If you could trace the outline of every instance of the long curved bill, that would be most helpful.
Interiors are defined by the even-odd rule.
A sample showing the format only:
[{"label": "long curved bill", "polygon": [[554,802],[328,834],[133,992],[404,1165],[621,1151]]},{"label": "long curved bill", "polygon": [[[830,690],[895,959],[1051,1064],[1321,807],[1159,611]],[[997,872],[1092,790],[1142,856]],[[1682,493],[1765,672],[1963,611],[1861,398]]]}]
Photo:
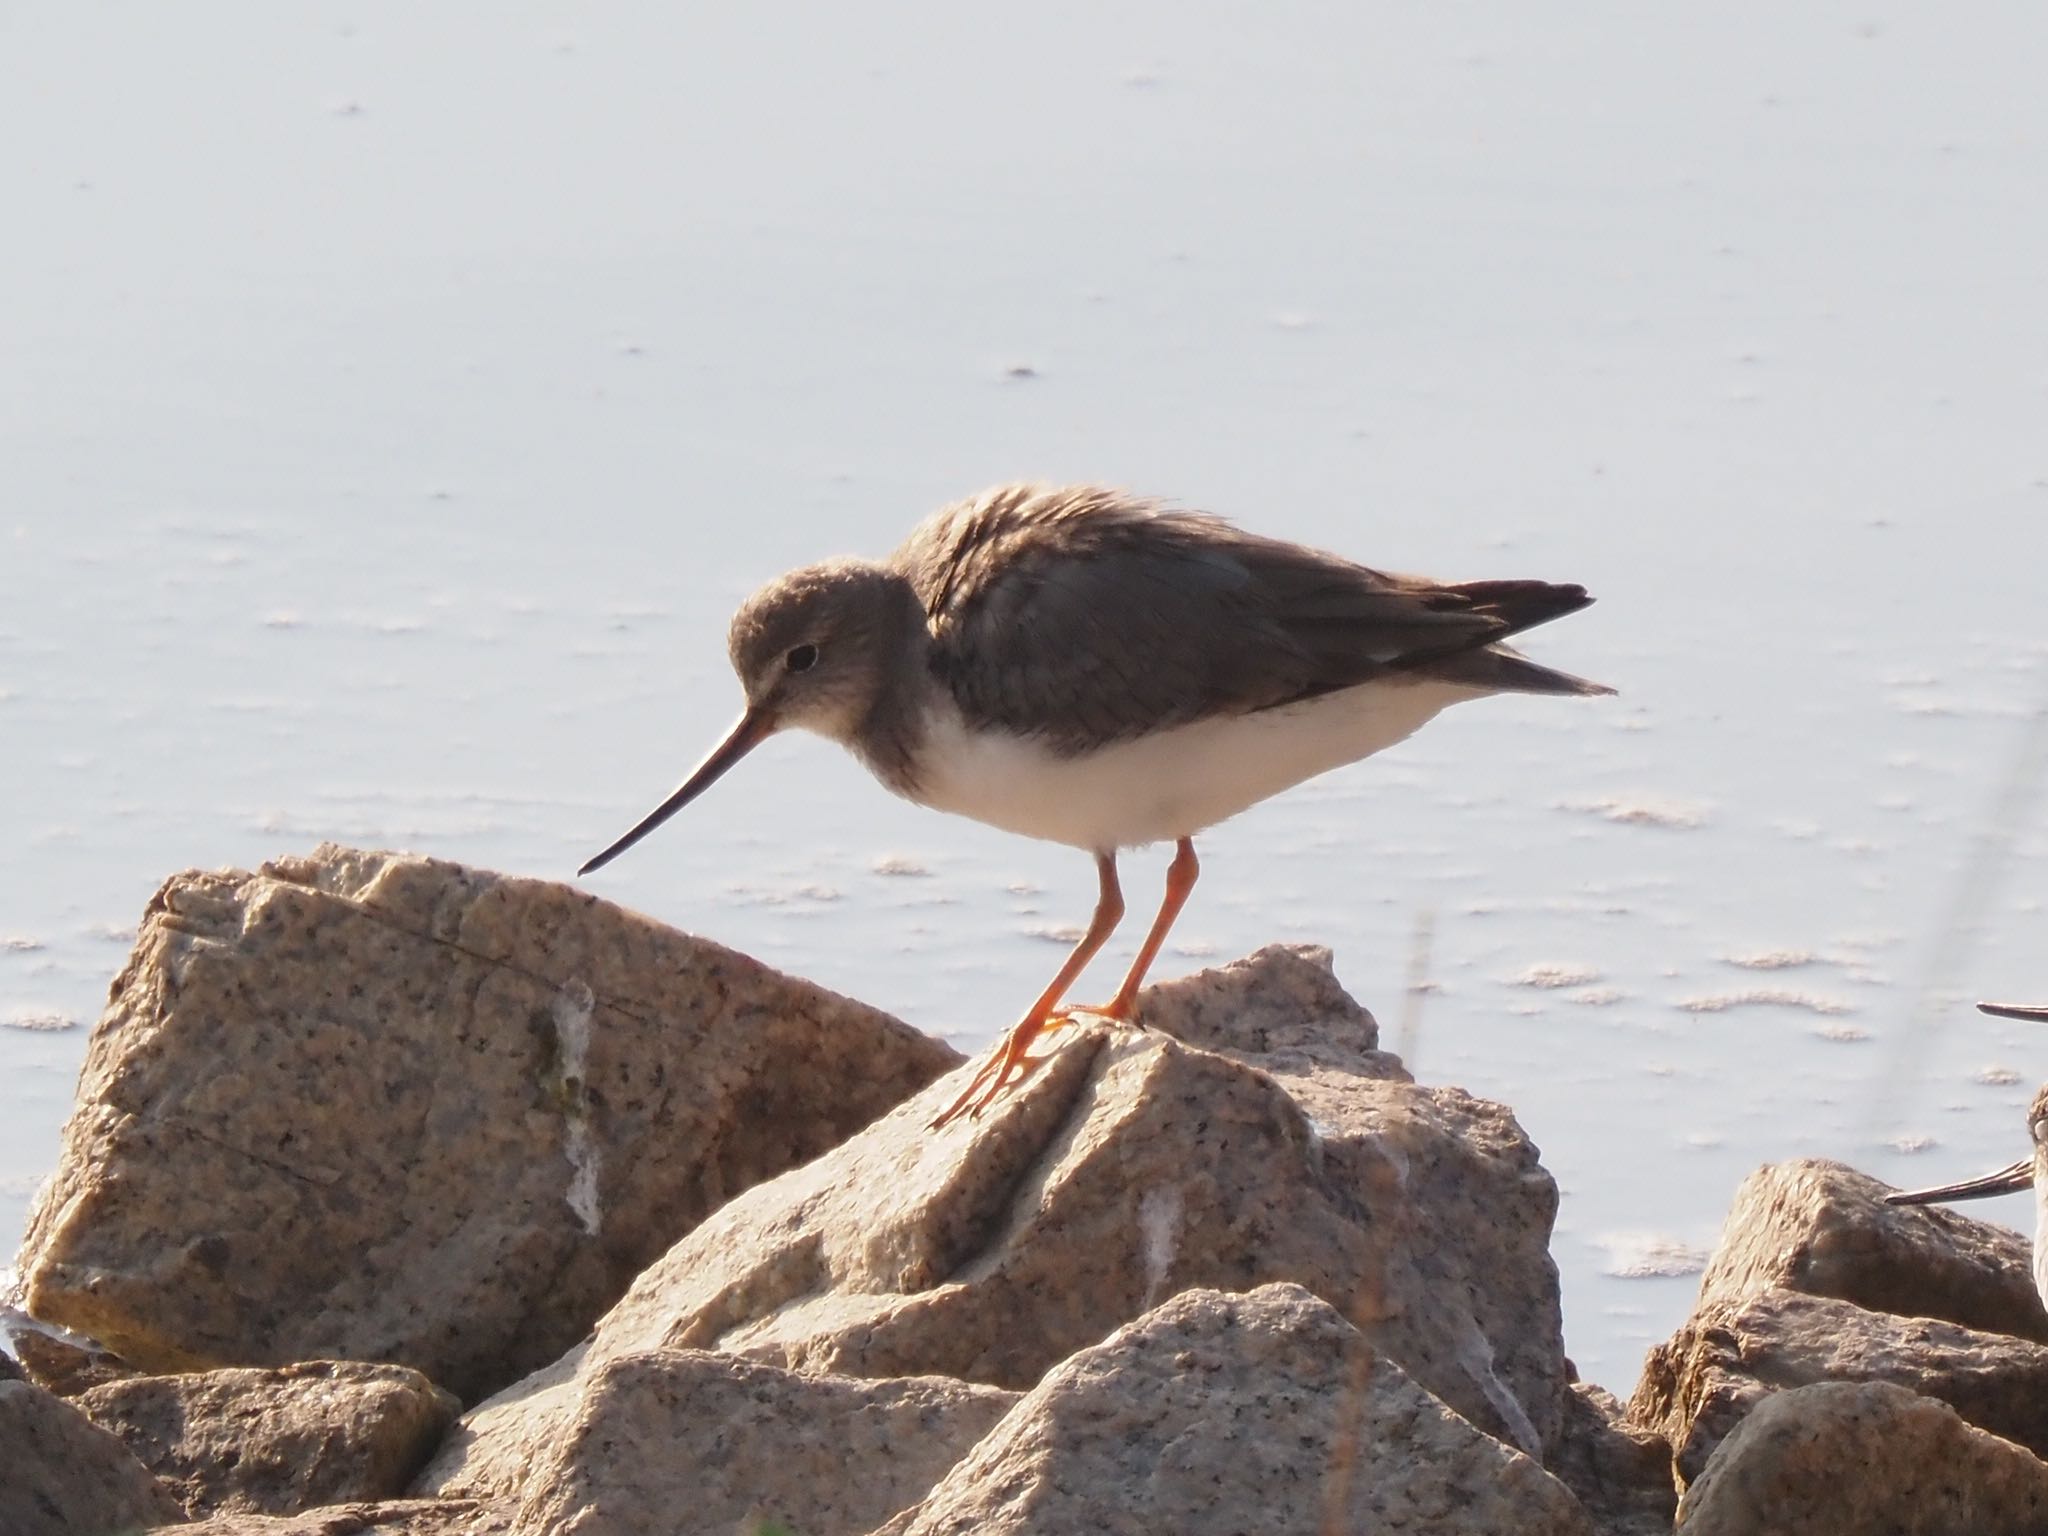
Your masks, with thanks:
[{"label": "long curved bill", "polygon": [[2048,1006],[2017,1005],[1981,1002],[1977,1005],[1980,1011],[1996,1016],[2036,1022],[2048,1022]]},{"label": "long curved bill", "polygon": [[620,838],[580,867],[578,876],[596,871],[644,838],[700,795],[777,728],[773,714],[764,709],[750,708],[716,747],[698,765],[674,792]]},{"label": "long curved bill", "polygon": [[2033,1162],[2029,1158],[1992,1174],[1959,1183],[1909,1192],[1896,1192],[1886,1196],[1886,1203],[1894,1205],[1919,1205],[1984,1198],[2031,1188],[2033,1181]]}]

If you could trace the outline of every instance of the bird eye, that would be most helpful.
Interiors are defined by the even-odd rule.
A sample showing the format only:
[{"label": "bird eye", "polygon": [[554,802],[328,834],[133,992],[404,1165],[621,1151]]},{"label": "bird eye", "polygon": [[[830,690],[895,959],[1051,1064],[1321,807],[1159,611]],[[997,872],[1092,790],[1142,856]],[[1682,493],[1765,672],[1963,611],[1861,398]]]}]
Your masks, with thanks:
[{"label": "bird eye", "polygon": [[819,652],[818,647],[810,642],[798,646],[789,651],[785,659],[786,668],[789,672],[796,673],[807,671],[817,663]]}]

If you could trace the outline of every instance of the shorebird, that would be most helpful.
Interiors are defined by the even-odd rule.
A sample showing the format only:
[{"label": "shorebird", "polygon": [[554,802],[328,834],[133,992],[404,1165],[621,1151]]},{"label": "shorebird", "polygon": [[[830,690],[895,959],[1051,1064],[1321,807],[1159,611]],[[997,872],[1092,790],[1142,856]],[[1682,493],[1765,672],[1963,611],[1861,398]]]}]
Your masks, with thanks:
[{"label": "shorebird", "polygon": [[[1128,1024],[1140,986],[1199,875],[1192,836],[1271,795],[1401,741],[1451,703],[1500,692],[1594,696],[1613,690],[1533,663],[1499,642],[1591,602],[1583,587],[1524,579],[1444,584],[1370,569],[1328,553],[1243,531],[1226,521],[1104,488],[1003,484],[934,513],[886,560],[841,559],[792,571],[748,597],[731,622],[728,652],[747,699],[739,722],[662,803],[578,872],[599,869],[682,809],[773,732],[800,726],[847,746],[887,788],[917,803],[1091,853],[1100,885],[1092,920],[1056,976],[997,1045],[964,1091],[932,1124],[979,1112],[1036,1067],[1029,1048],[1046,1029],[1081,1012]],[[1166,840],[1176,843],[1161,906],[1127,974],[1107,1005],[1062,1009],[1065,993],[1123,917],[1117,851]]]},{"label": "shorebird", "polygon": [[[1896,1192],[1885,1198],[1892,1205],[1918,1205],[1984,1198],[2033,1188],[2037,1215],[2032,1268],[2037,1292],[2048,1307],[2048,1083],[2036,1092],[2028,1110],[2028,1127],[2032,1148],[2030,1156],[1994,1173],[1958,1183],[1914,1191]],[[2048,1023],[2048,1007],[1979,1003],[1978,1008],[1989,1015]]]}]

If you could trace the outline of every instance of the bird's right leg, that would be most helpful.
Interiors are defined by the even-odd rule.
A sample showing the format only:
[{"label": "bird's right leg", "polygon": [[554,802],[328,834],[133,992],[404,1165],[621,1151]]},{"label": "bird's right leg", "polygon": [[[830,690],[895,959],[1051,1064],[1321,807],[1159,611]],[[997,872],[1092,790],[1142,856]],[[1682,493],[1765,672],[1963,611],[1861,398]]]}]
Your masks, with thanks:
[{"label": "bird's right leg", "polygon": [[962,1094],[929,1124],[931,1129],[940,1129],[966,1110],[977,1116],[1011,1084],[1028,1076],[1036,1064],[1026,1057],[1029,1047],[1046,1028],[1068,989],[1113,932],[1125,912],[1117,875],[1114,851],[1096,854],[1099,882],[1098,901],[1090,924],[1054,979],[998,1045]]}]

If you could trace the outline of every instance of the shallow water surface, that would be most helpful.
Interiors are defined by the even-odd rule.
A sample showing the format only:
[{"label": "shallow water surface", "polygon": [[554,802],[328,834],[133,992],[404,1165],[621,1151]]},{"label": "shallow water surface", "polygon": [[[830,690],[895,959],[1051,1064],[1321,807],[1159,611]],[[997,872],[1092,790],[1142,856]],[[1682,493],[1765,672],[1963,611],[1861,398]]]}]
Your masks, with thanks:
[{"label": "shallow water surface", "polygon": [[[1570,1347],[1585,1375],[1627,1394],[1643,1350],[1681,1319],[1735,1183],[1764,1160],[1829,1154],[1900,1181],[1938,1181],[2011,1161],[2048,1038],[1962,1009],[1963,994],[2046,998],[2041,738],[2048,688],[2038,575],[2048,562],[2048,312],[2041,303],[2048,137],[2030,8],[1760,7],[1688,17],[1604,5],[1371,10],[1035,7],[995,22],[928,5],[869,7],[766,30],[746,8],[332,7],[317,13],[246,4],[206,14],[50,9],[11,24],[0,131],[26,155],[1,272],[0,432],[11,494],[1,522],[0,1228],[17,1229],[55,1151],[86,1034],[151,889],[178,867],[244,864],[337,838],[563,878],[663,794],[737,710],[722,629],[747,589],[801,560],[885,549],[938,502],[1022,474],[1134,485],[1395,569],[1585,581],[1599,605],[1527,638],[1539,659],[1616,684],[1617,700],[1505,699],[1459,707],[1404,746],[1261,806],[1203,839],[1204,878],[1160,970],[1169,975],[1279,939],[1322,943],[1422,1076],[1513,1104],[1564,1192],[1556,1233]],[[980,1046],[1042,985],[1093,899],[1086,859],[894,802],[833,747],[780,739],[591,888]],[[1165,865],[1158,849],[1124,861],[1133,919],[1082,995],[1113,987]]]}]

